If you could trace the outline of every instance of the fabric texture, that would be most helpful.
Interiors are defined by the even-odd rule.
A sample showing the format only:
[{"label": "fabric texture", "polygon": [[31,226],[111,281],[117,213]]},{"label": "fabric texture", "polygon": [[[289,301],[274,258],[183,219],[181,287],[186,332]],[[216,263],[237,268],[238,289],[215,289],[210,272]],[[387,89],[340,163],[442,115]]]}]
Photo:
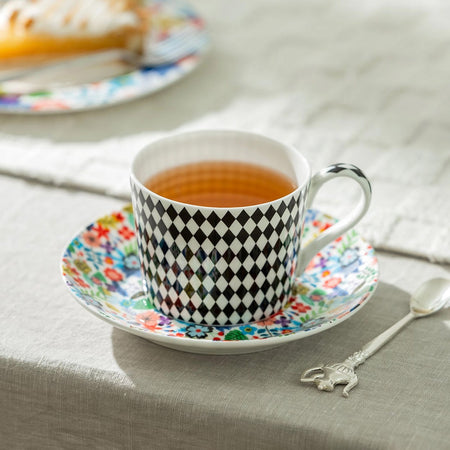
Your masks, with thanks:
[{"label": "fabric texture", "polygon": [[450,310],[412,323],[382,350],[357,369],[360,382],[347,399],[341,396],[341,385],[332,393],[319,392],[314,386],[299,384],[301,372],[322,363],[342,361],[408,312],[408,296],[426,279],[438,276],[448,277],[450,267],[414,259],[380,253],[381,282],[374,296],[361,311],[340,325],[322,333],[268,351],[246,355],[220,356],[197,355],[170,350],[111,327],[86,311],[72,298],[58,274],[62,249],[79,230],[94,219],[120,207],[121,201],[91,194],[41,186],[22,180],[0,177],[0,202],[3,218],[0,245],[3,263],[0,269],[2,284],[0,324],[0,447],[11,449],[35,448],[184,449],[271,449],[275,448],[310,449],[340,448],[345,449],[444,449],[448,447],[449,414],[448,374],[450,369],[448,346]]}]

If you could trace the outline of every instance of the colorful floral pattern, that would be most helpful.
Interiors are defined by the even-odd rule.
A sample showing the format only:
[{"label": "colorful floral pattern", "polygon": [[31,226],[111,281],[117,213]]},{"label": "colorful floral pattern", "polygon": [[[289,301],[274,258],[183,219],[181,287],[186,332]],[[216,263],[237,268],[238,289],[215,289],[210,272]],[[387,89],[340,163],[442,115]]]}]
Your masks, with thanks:
[{"label": "colorful floral pattern", "polygon": [[[350,315],[369,299],[376,287],[378,279],[378,267],[373,248],[353,230],[338,239],[315,256],[293,288],[292,295],[283,310],[266,320],[245,325],[227,326],[213,326],[197,325],[172,319],[157,311],[151,300],[145,293],[137,251],[137,244],[133,230],[134,220],[131,204],[120,211],[101,218],[89,226],[71,241],[64,253],[62,263],[63,277],[72,294],[91,312],[122,328],[137,331],[150,339],[154,336],[196,340],[227,341],[259,340],[296,334],[299,338],[319,328],[329,328]],[[303,245],[334,223],[334,219],[316,210],[308,210],[304,228]]]},{"label": "colorful floral pattern", "polygon": [[[202,57],[209,46],[209,38],[207,34],[201,33],[195,40],[195,51],[174,63],[162,66],[149,68],[144,67],[126,74],[97,82],[62,87],[25,94],[18,94],[3,92],[0,84],[0,111],[12,113],[36,113],[73,111],[96,108],[131,100],[157,91],[175,82],[193,70],[199,63]],[[156,39],[163,40],[181,30],[183,26],[187,25],[203,32],[205,27],[204,22],[192,8],[175,0],[151,0],[148,7],[154,16],[158,16],[161,30]]]}]

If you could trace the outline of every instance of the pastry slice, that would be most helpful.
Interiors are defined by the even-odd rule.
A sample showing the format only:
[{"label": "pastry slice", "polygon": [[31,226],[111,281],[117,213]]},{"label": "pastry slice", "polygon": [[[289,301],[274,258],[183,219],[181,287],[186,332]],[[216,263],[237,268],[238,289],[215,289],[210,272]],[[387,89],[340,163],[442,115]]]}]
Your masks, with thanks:
[{"label": "pastry slice", "polygon": [[140,52],[147,21],[145,17],[145,12],[138,2],[133,0],[8,0],[0,3],[0,65],[10,62],[42,60],[69,55],[111,48],[124,48]]}]

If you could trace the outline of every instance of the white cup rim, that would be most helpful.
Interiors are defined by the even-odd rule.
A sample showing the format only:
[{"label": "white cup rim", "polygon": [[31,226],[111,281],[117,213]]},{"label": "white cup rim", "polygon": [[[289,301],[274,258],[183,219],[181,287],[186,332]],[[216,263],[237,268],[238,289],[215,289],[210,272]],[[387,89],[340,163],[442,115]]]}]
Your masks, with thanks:
[{"label": "white cup rim", "polygon": [[[236,129],[209,129],[205,130],[198,130],[175,133],[169,135],[151,142],[138,151],[134,157],[131,166],[130,177],[133,183],[146,193],[163,202],[169,202],[181,208],[183,207],[189,209],[193,208],[205,211],[249,211],[279,203],[281,201],[285,201],[306,188],[310,181],[311,177],[311,169],[307,160],[294,146],[286,144],[280,141],[262,134]],[[286,152],[302,163],[306,170],[307,176],[298,185],[296,189],[284,196],[268,202],[245,206],[233,207],[214,207],[204,206],[180,202],[160,195],[149,189],[140,181],[136,174],[137,163],[143,154],[147,153],[152,146],[163,141],[169,141],[182,136],[209,135],[210,136],[217,134],[232,134],[244,136],[252,136],[265,139],[278,146],[282,146]]]}]

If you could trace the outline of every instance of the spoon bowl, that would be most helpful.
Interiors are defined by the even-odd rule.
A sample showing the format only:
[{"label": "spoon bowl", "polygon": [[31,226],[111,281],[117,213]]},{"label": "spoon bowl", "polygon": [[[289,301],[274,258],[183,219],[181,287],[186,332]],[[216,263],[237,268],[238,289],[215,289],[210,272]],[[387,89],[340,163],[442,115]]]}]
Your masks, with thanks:
[{"label": "spoon bowl", "polygon": [[450,300],[450,280],[442,278],[434,278],[422,284],[415,292],[412,296],[410,302],[410,310],[416,319],[417,318],[428,316],[442,309]]}]

